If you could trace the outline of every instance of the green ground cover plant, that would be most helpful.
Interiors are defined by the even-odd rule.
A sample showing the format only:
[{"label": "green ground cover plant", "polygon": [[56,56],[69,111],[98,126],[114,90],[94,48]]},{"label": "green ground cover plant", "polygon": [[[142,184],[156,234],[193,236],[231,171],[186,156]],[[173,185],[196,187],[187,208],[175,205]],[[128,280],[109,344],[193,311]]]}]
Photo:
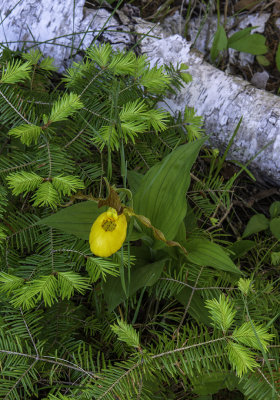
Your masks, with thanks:
[{"label": "green ground cover plant", "polygon": [[[237,234],[232,222],[238,213],[233,206],[237,179],[242,169],[225,181],[221,173],[224,158],[220,158],[217,151],[208,149],[202,126],[203,120],[187,107],[184,115],[174,116],[156,106],[166,94],[178,90],[186,78],[179,66],[151,67],[145,57],[129,52],[114,53],[110,45],[89,47],[83,62],[75,63],[62,77],[57,73],[50,58],[44,59],[37,49],[19,56],[4,50],[1,59],[0,98],[1,150],[0,165],[1,261],[0,284],[1,297],[0,318],[0,397],[8,400],[37,399],[59,400],[76,399],[214,399],[219,390],[236,391],[241,398],[256,400],[279,399],[279,367],[278,326],[280,296],[275,272],[279,269],[279,240],[274,221],[280,217],[277,203],[271,210],[271,222],[257,231],[251,219],[242,237]],[[88,238],[94,221],[103,213],[108,213],[114,225],[125,215],[126,238],[120,249],[105,257],[92,254]]]}]

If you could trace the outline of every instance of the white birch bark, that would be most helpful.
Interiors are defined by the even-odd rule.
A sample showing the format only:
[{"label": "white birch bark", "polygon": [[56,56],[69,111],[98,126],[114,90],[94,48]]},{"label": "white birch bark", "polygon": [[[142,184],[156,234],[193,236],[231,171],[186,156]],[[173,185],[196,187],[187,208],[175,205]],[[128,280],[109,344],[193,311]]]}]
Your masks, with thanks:
[{"label": "white birch bark", "polygon": [[0,0],[0,42],[3,46],[7,46],[13,50],[32,47],[36,43],[43,54],[54,58],[56,66],[62,71],[68,64],[67,60],[78,50],[83,50],[90,46],[98,34],[102,31],[102,40],[111,42],[116,49],[122,49],[133,40],[130,35],[121,31],[120,23],[116,18],[112,17],[110,12],[104,9],[88,9],[84,7],[85,0]]},{"label": "white birch bark", "polygon": [[[126,32],[137,32],[145,35],[150,34],[157,37],[145,37],[139,45],[141,52],[147,54],[152,65],[166,63],[179,64],[183,62],[189,65],[189,71],[193,77],[193,81],[184,87],[178,95],[167,98],[164,106],[172,112],[183,111],[186,105],[195,108],[198,114],[204,116],[206,132],[211,136],[210,141],[222,150],[226,147],[242,115],[243,120],[229,155],[230,158],[245,163],[263,149],[260,155],[250,164],[254,171],[261,172],[265,179],[280,185],[280,98],[262,90],[257,89],[247,82],[237,77],[228,75],[203,61],[202,54],[190,49],[190,44],[179,35],[171,35],[160,27],[147,23],[139,18],[132,17],[120,12],[110,19],[110,11],[104,10],[83,9],[84,0],[34,0],[11,1],[0,0],[0,4],[2,24],[0,26],[0,42],[5,42],[13,48],[22,47],[22,41],[41,41],[40,48],[44,55],[54,57],[58,66],[63,69],[75,49],[86,49],[107,22],[106,28],[102,33],[103,39],[121,48],[135,43],[135,36]],[[83,32],[73,36],[73,32]],[[75,12],[72,11],[75,3]],[[266,148],[270,142],[274,142]]]}]

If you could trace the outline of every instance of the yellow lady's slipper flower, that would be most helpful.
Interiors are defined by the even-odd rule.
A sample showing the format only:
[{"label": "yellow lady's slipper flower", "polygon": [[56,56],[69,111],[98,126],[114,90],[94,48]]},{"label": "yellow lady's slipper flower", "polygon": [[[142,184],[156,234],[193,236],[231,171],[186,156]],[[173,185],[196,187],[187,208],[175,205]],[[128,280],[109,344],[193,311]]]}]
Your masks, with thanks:
[{"label": "yellow lady's slipper flower", "polygon": [[89,242],[92,253],[100,257],[108,257],[119,250],[124,242],[126,237],[127,227],[127,223],[126,216],[123,214],[118,215],[116,210],[113,208],[109,208],[106,212],[102,213],[95,221],[92,226],[89,237]]}]

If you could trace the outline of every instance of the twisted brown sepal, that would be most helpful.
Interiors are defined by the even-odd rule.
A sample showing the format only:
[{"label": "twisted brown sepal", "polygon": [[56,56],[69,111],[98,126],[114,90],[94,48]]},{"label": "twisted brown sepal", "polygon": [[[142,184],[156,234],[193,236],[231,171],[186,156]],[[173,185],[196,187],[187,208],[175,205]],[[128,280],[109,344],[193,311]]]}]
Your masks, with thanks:
[{"label": "twisted brown sepal", "polygon": [[109,191],[109,194],[107,198],[105,199],[100,198],[98,201],[98,208],[102,207],[103,206],[108,206],[113,208],[118,212],[116,213],[121,214],[123,209],[119,196],[115,190],[110,186],[108,187]]},{"label": "twisted brown sepal", "polygon": [[80,192],[79,192],[76,194],[71,196],[70,201],[65,204],[60,206],[63,207],[67,207],[72,205],[73,203],[74,205],[75,200],[86,200],[98,202],[100,199],[101,198],[96,198],[92,195],[91,194],[87,195],[85,195]]},{"label": "twisted brown sepal", "polygon": [[135,216],[142,224],[151,229],[152,229],[154,236],[157,240],[163,241],[167,246],[172,247],[179,247],[187,257],[188,254],[187,251],[180,243],[173,241],[167,240],[164,235],[163,232],[153,226],[150,220],[146,217],[142,215],[138,215],[134,213],[133,209],[126,207],[124,209],[124,213],[129,216]]}]

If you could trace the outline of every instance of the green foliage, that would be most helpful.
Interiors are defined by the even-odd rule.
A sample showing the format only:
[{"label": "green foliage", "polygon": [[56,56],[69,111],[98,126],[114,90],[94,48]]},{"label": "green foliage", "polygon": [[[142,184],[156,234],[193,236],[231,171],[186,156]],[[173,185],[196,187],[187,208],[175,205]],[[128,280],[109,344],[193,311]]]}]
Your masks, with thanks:
[{"label": "green foliage", "polygon": [[[142,265],[139,267],[134,268],[126,274],[124,276],[128,282],[128,287],[124,287],[122,280],[111,277],[109,278],[104,286],[104,296],[109,309],[111,311],[113,310],[129,296],[132,296],[140,289],[152,286],[157,282],[163,270],[165,264],[165,260],[160,260],[158,261],[152,262],[146,265]],[[128,280],[130,277],[130,283]]]},{"label": "green foliage", "polygon": [[54,59],[50,57],[47,57],[43,59],[40,64],[40,68],[44,70],[45,71],[56,71],[57,69],[57,67],[52,63],[54,63]]},{"label": "green foliage", "polygon": [[108,69],[115,75],[123,75],[132,74],[134,71],[135,59],[135,55],[133,52],[129,52],[125,53],[122,52],[115,55],[111,60],[108,66]]},{"label": "green foliage", "polygon": [[189,140],[192,141],[200,138],[203,134],[204,130],[202,129],[203,123],[203,119],[201,116],[197,116],[194,108],[191,108],[186,106],[185,108],[184,117],[184,122],[186,123],[185,127],[187,131],[188,137]]},{"label": "green foliage", "polygon": [[1,287],[0,291],[5,293],[7,292],[8,294],[14,290],[22,286],[25,280],[19,277],[10,275],[4,272],[1,272],[0,275]]},{"label": "green foliage", "polygon": [[[0,283],[1,300],[0,315],[0,397],[9,400],[41,398],[50,400],[83,399],[164,399],[212,395],[222,388],[237,389],[251,400],[277,399],[276,383],[279,378],[278,323],[280,297],[277,279],[273,280],[273,271],[278,268],[280,250],[275,226],[280,215],[278,202],[271,206],[268,224],[274,235],[267,238],[265,230],[254,240],[242,240],[229,229],[234,212],[232,205],[236,177],[224,180],[220,173],[225,159],[215,152],[205,149],[201,117],[197,116],[194,109],[186,107],[184,115],[173,116],[155,105],[168,93],[172,93],[191,77],[183,72],[188,66],[150,67],[146,57],[124,52],[116,53],[107,45],[88,48],[85,60],[72,66],[63,78],[55,71],[52,58],[43,59],[40,51],[34,49],[22,55],[4,50],[0,60],[2,74],[0,104],[1,144],[0,167],[0,256],[1,260]],[[100,200],[110,196],[104,183],[103,176],[121,197],[120,211],[127,212],[128,226],[126,240],[120,250],[107,259],[91,255],[88,240],[92,224],[106,208]],[[196,162],[200,150],[204,162]]]},{"label": "green foliage", "polygon": [[241,273],[233,262],[230,258],[220,246],[204,239],[194,239],[187,242],[185,246],[188,252],[188,259],[193,263],[203,266],[210,266],[214,268],[219,269],[237,274]]},{"label": "green foliage", "polygon": [[228,41],[224,27],[221,25],[219,25],[215,34],[214,37],[210,53],[210,57],[212,62],[214,62],[217,58],[220,52],[227,49],[228,43]]},{"label": "green foliage", "polygon": [[5,65],[2,64],[2,72],[1,76],[0,83],[10,84],[14,84],[25,81],[27,79],[29,79],[31,70],[31,66],[29,62],[23,63],[19,60],[14,60],[10,62],[9,62]]},{"label": "green foliage", "polygon": [[231,342],[232,341],[228,342],[227,348],[229,360],[235,369],[238,377],[240,377],[246,373],[246,372],[251,371],[258,366],[257,362],[255,360],[255,356],[256,354],[250,351],[243,346],[237,343]]},{"label": "green foliage", "polygon": [[268,342],[275,336],[266,332],[268,331],[262,326],[257,326],[253,325],[250,321],[248,321],[238,328],[235,329],[232,336],[236,341],[245,345],[252,348],[260,350],[265,349],[263,350],[267,351]]},{"label": "green foliage", "polygon": [[251,30],[255,27],[249,27],[235,33],[229,37],[228,42],[228,47],[232,48],[238,51],[245,52],[255,55],[265,54],[269,50],[265,44],[266,39],[263,35],[257,34],[251,34]]},{"label": "green foliage", "polygon": [[33,172],[20,171],[22,172],[18,172],[12,173],[7,177],[8,185],[14,195],[18,195],[25,192],[25,194],[29,191],[33,191],[40,186],[44,179],[35,173]]},{"label": "green foliage", "polygon": [[215,33],[210,53],[211,62],[215,62],[219,55],[221,51],[231,48],[238,51],[260,56],[267,53],[268,49],[265,43],[266,39],[263,35],[255,33],[256,34],[251,34],[251,31],[256,27],[249,27],[241,30],[235,33],[228,37],[227,36],[225,29],[222,25],[219,25]]},{"label": "green foliage", "polygon": [[[143,179],[137,192],[134,198],[134,208],[136,212],[149,218],[154,226],[162,231],[168,240],[173,240],[186,214],[187,208],[185,197],[190,181],[189,173],[193,163],[195,160],[199,150],[205,139],[201,139],[195,142],[186,144],[178,148],[172,152],[160,163],[151,168]],[[183,179],[176,179],[179,174],[183,174]]]},{"label": "green foliage", "polygon": [[120,320],[117,320],[117,324],[112,325],[111,328],[114,333],[118,336],[118,340],[125,342],[128,346],[139,348],[140,344],[139,335],[132,326]]},{"label": "green foliage", "polygon": [[69,176],[57,175],[59,176],[55,176],[52,180],[52,183],[54,187],[58,192],[60,194],[69,196],[73,191],[74,193],[79,189],[84,189],[84,185],[82,181],[77,177],[73,176]]},{"label": "green foliage", "polygon": [[272,234],[278,239],[280,239],[280,217],[276,217],[278,218],[274,218],[270,221],[270,225],[269,226]]},{"label": "green foliage", "polygon": [[88,240],[91,227],[94,221],[103,210],[104,209],[99,209],[96,203],[92,201],[87,201],[80,203],[76,204],[61,210],[55,214],[54,214],[42,219],[39,223],[54,228],[62,230],[64,232],[72,234],[76,236],[81,239]]},{"label": "green foliage", "polygon": [[106,260],[102,258],[92,257],[88,257],[87,259],[86,268],[89,274],[92,283],[96,282],[100,279],[101,275],[105,283],[106,281],[106,275],[117,276],[119,276],[119,266],[118,264],[111,261]]},{"label": "green foliage", "polygon": [[33,199],[34,201],[33,205],[42,207],[43,206],[49,206],[53,208],[56,208],[58,203],[59,203],[59,195],[57,191],[54,187],[51,182],[47,181],[47,182],[42,183],[39,188],[36,192],[32,197],[32,201]]},{"label": "green foliage", "polygon": [[251,279],[246,279],[240,278],[238,282],[238,287],[239,289],[243,294],[247,296],[249,292],[253,291],[254,290],[254,286]]},{"label": "green foliage", "polygon": [[277,201],[271,204],[269,211],[270,213],[271,219],[266,218],[264,214],[257,214],[251,217],[249,221],[243,234],[243,238],[251,235],[265,230],[269,228],[271,233],[278,239],[280,239],[280,217],[279,202]]},{"label": "green foliage", "polygon": [[101,68],[105,68],[108,64],[109,61],[111,57],[112,51],[111,45],[107,43],[103,46],[95,46],[97,45],[90,47],[87,51],[87,57],[96,62]]},{"label": "green foliage", "polygon": [[[70,271],[61,272],[46,276],[42,276],[38,279],[32,280],[14,291],[14,295],[11,301],[11,304],[16,307],[21,307],[24,309],[34,308],[39,301],[43,300],[46,306],[52,306],[59,296],[63,299],[70,299],[73,295],[75,290],[78,292],[83,294],[85,290],[89,288],[88,279],[70,270]],[[11,285],[14,280],[14,278],[11,278]]]},{"label": "green foliage", "polygon": [[168,87],[171,81],[170,77],[164,73],[164,71],[163,67],[154,67],[149,70],[147,68],[143,73],[140,78],[140,83],[150,91],[154,93],[159,94],[164,93]]},{"label": "green foliage", "polygon": [[42,58],[42,54],[39,49],[31,49],[28,53],[24,53],[22,56],[23,58],[29,62],[34,65],[38,64],[39,60]]},{"label": "green foliage", "polygon": [[74,93],[68,93],[70,94],[65,94],[58,100],[53,104],[50,116],[49,115],[49,120],[52,122],[64,121],[65,120],[70,116],[83,107],[83,105],[79,98],[79,96]]},{"label": "green foliage", "polygon": [[38,126],[31,124],[23,124],[14,128],[9,131],[9,135],[15,136],[16,137],[20,139],[22,143],[28,145],[26,146],[30,146],[33,142],[37,144],[39,137],[42,132],[42,128]]},{"label": "green foliage", "polygon": [[276,265],[280,264],[280,252],[271,252],[271,261],[272,265]]},{"label": "green foliage", "polygon": [[269,208],[269,211],[271,218],[275,218],[279,216],[280,216],[280,201],[276,201],[274,202],[273,202]]},{"label": "green foliage", "polygon": [[219,300],[215,299],[209,300],[205,303],[210,312],[211,318],[213,321],[213,325],[223,330],[225,334],[230,328],[233,322],[235,314],[236,314],[236,310],[234,310],[233,305],[227,297],[220,295]]},{"label": "green foliage", "polygon": [[243,234],[243,238],[247,237],[251,235],[262,231],[268,228],[269,226],[269,222],[267,218],[262,214],[257,214],[252,217],[248,223],[245,230]]}]

